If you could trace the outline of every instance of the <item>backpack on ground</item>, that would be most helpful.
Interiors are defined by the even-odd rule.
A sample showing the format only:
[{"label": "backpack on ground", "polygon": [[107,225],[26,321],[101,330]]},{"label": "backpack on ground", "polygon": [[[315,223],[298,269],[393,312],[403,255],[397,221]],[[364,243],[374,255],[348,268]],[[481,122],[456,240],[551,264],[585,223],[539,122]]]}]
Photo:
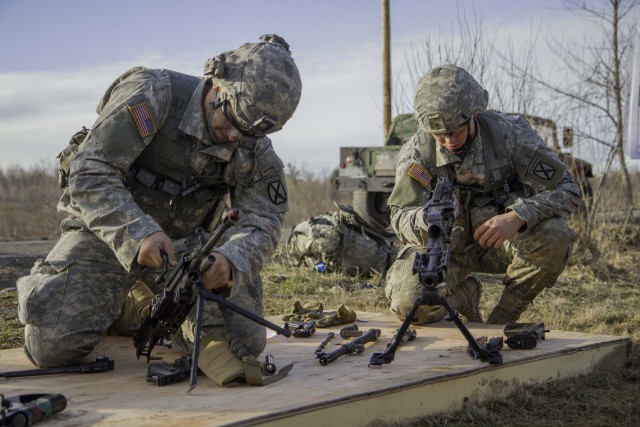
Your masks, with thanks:
[{"label": "backpack on ground", "polygon": [[396,238],[395,234],[367,223],[349,206],[336,204],[339,210],[312,217],[296,225],[292,230],[287,243],[287,253],[291,261],[296,265],[305,265],[311,268],[321,268],[329,272],[339,272],[351,276],[365,276],[377,273],[383,275],[395,258],[397,250],[393,243]]}]

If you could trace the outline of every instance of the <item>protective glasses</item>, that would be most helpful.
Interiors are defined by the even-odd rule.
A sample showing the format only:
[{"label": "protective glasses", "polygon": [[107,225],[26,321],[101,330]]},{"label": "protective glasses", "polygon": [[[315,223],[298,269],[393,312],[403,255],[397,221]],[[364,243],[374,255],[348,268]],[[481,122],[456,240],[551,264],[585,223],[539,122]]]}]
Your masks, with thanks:
[{"label": "protective glasses", "polygon": [[274,119],[266,115],[264,115],[259,119],[255,121],[247,128],[241,126],[230,111],[228,106],[229,102],[225,100],[222,104],[221,109],[224,116],[233,126],[236,129],[244,136],[251,138],[262,138],[275,126],[276,122]]}]

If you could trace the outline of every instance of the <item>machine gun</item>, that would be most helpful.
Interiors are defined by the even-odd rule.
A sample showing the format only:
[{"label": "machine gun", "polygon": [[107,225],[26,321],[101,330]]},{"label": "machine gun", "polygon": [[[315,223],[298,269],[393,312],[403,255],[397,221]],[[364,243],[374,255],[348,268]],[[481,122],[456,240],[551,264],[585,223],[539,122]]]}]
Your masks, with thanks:
[{"label": "machine gun", "polygon": [[467,353],[473,358],[494,364],[502,364],[502,358],[498,351],[502,346],[502,339],[492,339],[485,345],[481,345],[479,341],[474,338],[459,317],[457,312],[450,306],[445,298],[439,295],[438,291],[444,284],[444,275],[448,266],[451,252],[449,246],[454,221],[458,213],[458,202],[454,194],[454,186],[450,171],[447,166],[435,168],[438,178],[429,200],[426,205],[425,212],[429,238],[426,253],[416,254],[412,271],[414,275],[417,274],[422,287],[422,292],[406,315],[400,327],[384,352],[374,354],[370,360],[369,366],[374,366],[391,363],[397,349],[410,326],[411,321],[416,320],[416,312],[421,305],[442,305],[447,311],[446,320],[454,322],[469,344]]},{"label": "machine gun", "polygon": [[150,361],[152,351],[159,341],[175,333],[186,319],[195,305],[196,315],[193,352],[192,357],[190,390],[194,388],[197,382],[198,360],[204,301],[209,300],[216,302],[221,308],[226,308],[287,337],[291,337],[291,332],[229,301],[220,292],[212,292],[205,288],[202,282],[203,273],[209,269],[215,261],[215,256],[210,253],[222,237],[225,231],[239,220],[240,212],[236,209],[229,209],[224,213],[220,227],[206,242],[203,229],[196,230],[199,240],[199,244],[192,253],[183,255],[174,268],[169,273],[167,255],[162,253],[165,260],[164,270],[158,280],[164,284],[164,290],[153,298],[149,312],[136,329],[133,338],[137,358],[144,356]]}]

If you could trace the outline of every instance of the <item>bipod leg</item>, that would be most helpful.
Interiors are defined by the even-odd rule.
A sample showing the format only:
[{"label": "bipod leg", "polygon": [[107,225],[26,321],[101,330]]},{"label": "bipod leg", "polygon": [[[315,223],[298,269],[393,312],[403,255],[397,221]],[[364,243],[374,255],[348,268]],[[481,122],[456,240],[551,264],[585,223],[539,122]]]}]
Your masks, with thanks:
[{"label": "bipod leg", "polygon": [[396,350],[403,341],[405,335],[410,327],[410,323],[414,320],[417,310],[422,303],[423,299],[420,296],[415,302],[411,309],[407,313],[400,327],[386,348],[384,352],[377,352],[372,355],[369,362],[369,367],[374,366],[378,366],[391,363],[394,359]]},{"label": "bipod leg", "polygon": [[261,325],[273,330],[279,334],[283,335],[288,338],[292,336],[292,332],[273,323],[229,301],[223,296],[209,291],[201,287],[199,289],[199,294],[206,299],[214,301],[220,305],[225,307]]},{"label": "bipod leg", "polygon": [[473,358],[492,364],[503,364],[502,357],[498,351],[499,351],[502,346],[502,342],[498,343],[492,343],[494,348],[488,349],[486,345],[481,347],[479,344],[461,320],[457,311],[450,306],[445,298],[441,298],[441,303],[446,309],[448,313],[445,319],[448,321],[453,321],[468,342],[469,346],[468,354]]},{"label": "bipod leg", "polygon": [[190,384],[187,393],[188,395],[197,385],[198,364],[199,356],[202,328],[202,320],[204,308],[204,299],[202,295],[198,293],[196,304],[196,318],[194,334],[194,341],[192,355],[192,360],[190,376]]}]

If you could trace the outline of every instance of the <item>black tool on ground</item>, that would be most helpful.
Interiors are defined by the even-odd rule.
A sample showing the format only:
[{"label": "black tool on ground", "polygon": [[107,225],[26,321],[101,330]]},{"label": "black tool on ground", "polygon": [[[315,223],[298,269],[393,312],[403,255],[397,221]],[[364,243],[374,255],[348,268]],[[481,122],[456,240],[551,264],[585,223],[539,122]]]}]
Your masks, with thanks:
[{"label": "black tool on ground", "polygon": [[355,324],[345,327],[340,330],[340,334],[341,338],[346,339],[362,336],[365,332],[359,330],[357,325]]},{"label": "black tool on ground", "polygon": [[151,361],[151,352],[160,340],[177,332],[195,305],[196,313],[192,359],[190,391],[197,385],[198,361],[202,320],[205,300],[215,301],[222,310],[230,310],[287,337],[291,337],[291,332],[227,300],[224,294],[208,291],[202,283],[202,275],[215,263],[215,258],[211,253],[226,231],[240,219],[240,212],[236,209],[229,209],[223,214],[221,225],[207,242],[203,229],[197,229],[196,234],[200,243],[193,252],[182,256],[175,267],[170,270],[166,253],[163,254],[165,268],[157,282],[164,284],[164,290],[153,298],[148,315],[143,319],[134,334],[133,339],[137,357],[143,356]]},{"label": "black tool on ground", "polygon": [[364,352],[366,343],[374,341],[379,337],[381,332],[380,329],[369,329],[366,333],[352,341],[344,344],[336,350],[332,352],[328,352],[316,353],[319,360],[320,364],[324,366],[344,355],[355,353],[359,354]]},{"label": "black tool on ground", "polygon": [[486,355],[482,354],[479,354],[476,349],[476,346],[480,348],[490,356],[500,360],[502,360],[501,356],[499,352],[503,347],[503,339],[500,335],[500,337],[487,338],[488,337],[484,336],[475,339],[477,346],[467,345],[467,353],[471,358],[476,359],[480,359]]},{"label": "black tool on ground", "polygon": [[503,332],[507,338],[506,342],[509,348],[514,349],[532,349],[536,347],[538,340],[545,340],[545,333],[550,331],[545,328],[544,323],[509,323],[504,326]]},{"label": "black tool on ground", "polygon": [[268,355],[265,355],[265,361],[263,365],[262,366],[262,371],[264,375],[270,376],[274,375],[277,371],[276,364],[275,366],[274,360],[274,356],[270,354],[266,354]]},{"label": "black tool on ground", "polygon": [[316,320],[310,321],[289,321],[284,324],[284,328],[291,332],[292,336],[298,338],[305,337],[309,337],[313,335],[316,331]]},{"label": "black tool on ground", "polygon": [[325,338],[320,344],[315,351],[316,358],[320,358],[323,353],[324,348],[325,348],[330,341],[334,338],[335,334],[334,332],[329,332]]},{"label": "black tool on ground", "polygon": [[[390,363],[390,361],[385,363],[386,357],[391,353],[381,352],[377,352],[372,355],[370,359],[369,366],[379,366],[386,363]],[[406,342],[413,341],[417,338],[417,333],[415,329],[408,329],[402,336],[399,341],[398,346]],[[387,350],[392,343],[392,342],[387,344]],[[396,332],[396,336],[398,334],[399,328]]]},{"label": "black tool on ground", "polygon": [[9,378],[58,374],[75,373],[90,373],[105,372],[114,369],[114,361],[105,356],[95,358],[95,362],[81,362],[77,364],[53,368],[45,368],[16,371],[8,371],[0,374],[0,377]]},{"label": "black tool on ground", "polygon": [[6,397],[0,393],[0,426],[6,426],[17,427],[30,426],[62,411],[66,408],[67,402],[66,397],[60,394],[48,394],[41,393],[37,394],[28,394]]},{"label": "black tool on ground", "polygon": [[465,338],[472,351],[467,353],[473,358],[493,364],[502,364],[502,356],[492,349],[484,348],[479,344],[461,320],[457,311],[452,308],[444,297],[439,294],[439,289],[444,286],[444,276],[448,266],[451,253],[449,246],[454,221],[458,213],[458,201],[454,193],[453,172],[446,166],[429,169],[430,174],[437,177],[437,181],[424,210],[425,219],[428,229],[429,236],[426,253],[416,253],[413,269],[413,275],[417,274],[421,285],[422,294],[407,313],[400,327],[385,351],[376,355],[370,362],[368,366],[374,366],[391,363],[394,359],[396,351],[409,327],[411,322],[417,320],[416,313],[419,307],[423,305],[433,306],[442,305],[447,311],[446,321],[453,321]]},{"label": "black tool on ground", "polygon": [[186,356],[179,357],[172,365],[166,362],[151,363],[147,368],[147,375],[146,379],[148,383],[154,384],[158,386],[163,386],[172,384],[183,381],[190,377],[191,363],[190,357]]}]

